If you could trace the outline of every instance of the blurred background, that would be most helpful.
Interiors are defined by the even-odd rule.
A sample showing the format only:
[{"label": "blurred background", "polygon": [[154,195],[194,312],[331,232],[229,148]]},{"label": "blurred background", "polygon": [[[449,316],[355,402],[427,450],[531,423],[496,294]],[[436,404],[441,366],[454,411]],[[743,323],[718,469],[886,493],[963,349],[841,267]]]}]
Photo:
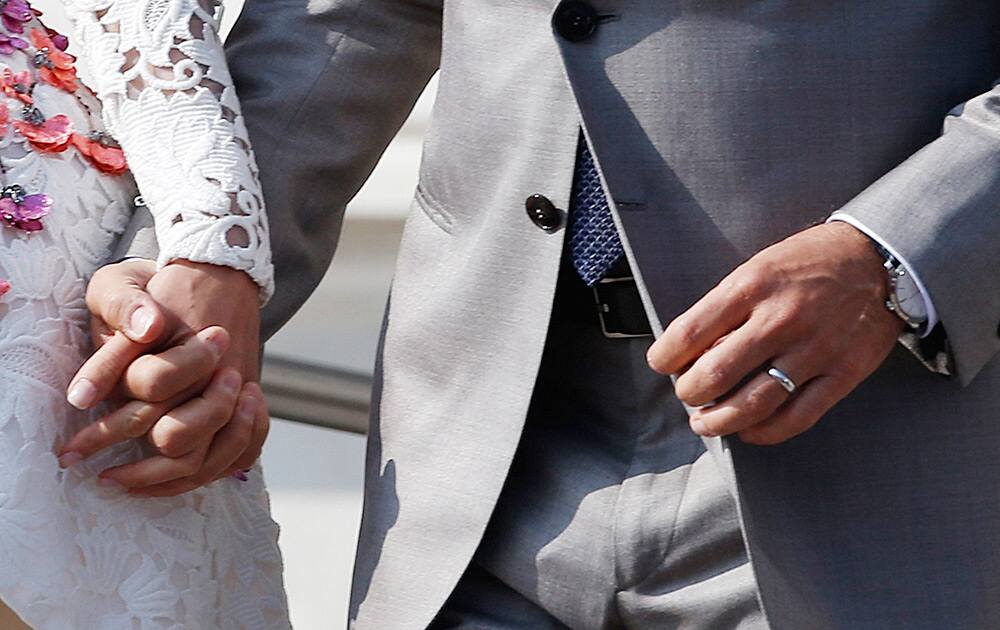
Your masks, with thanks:
[{"label": "blurred background", "polygon": [[[346,375],[355,401],[354,425],[360,425],[381,322],[402,227],[417,180],[422,138],[428,123],[436,84],[433,80],[364,188],[348,208],[340,246],[324,281],[296,317],[267,344],[267,358],[285,365],[314,365],[325,369],[311,371]],[[351,574],[361,510],[365,440],[362,435],[275,418],[262,460],[270,489],[274,519],[283,527],[280,542],[286,565],[286,582],[293,625],[303,630],[345,627]],[[42,11],[47,25],[73,38],[61,0],[37,0],[32,4]],[[242,0],[226,0],[222,34],[226,35],[242,9]],[[293,369],[286,380],[302,379]]]}]

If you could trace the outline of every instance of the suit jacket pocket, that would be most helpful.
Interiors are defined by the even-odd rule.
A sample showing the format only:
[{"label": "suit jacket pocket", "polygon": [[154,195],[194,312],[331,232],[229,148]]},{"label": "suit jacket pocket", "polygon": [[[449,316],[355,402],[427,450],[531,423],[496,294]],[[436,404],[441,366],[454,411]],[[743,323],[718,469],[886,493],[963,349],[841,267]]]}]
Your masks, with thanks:
[{"label": "suit jacket pocket", "polygon": [[431,221],[446,233],[451,234],[454,223],[454,217],[445,207],[430,195],[422,184],[418,184],[415,195],[415,200],[418,206]]}]

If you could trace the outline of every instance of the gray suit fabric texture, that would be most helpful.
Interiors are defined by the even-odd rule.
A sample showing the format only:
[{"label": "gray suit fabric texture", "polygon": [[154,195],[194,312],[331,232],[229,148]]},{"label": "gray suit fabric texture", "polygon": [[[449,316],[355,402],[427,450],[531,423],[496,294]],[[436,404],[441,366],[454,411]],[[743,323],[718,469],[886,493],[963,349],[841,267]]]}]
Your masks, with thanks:
[{"label": "gray suit fabric texture", "polygon": [[772,449],[706,440],[708,451],[732,464],[740,524],[769,625],[779,629],[991,628],[1000,616],[1000,469],[996,455],[1000,416],[1000,270],[1000,88],[1000,5],[993,0],[678,0],[592,0],[601,21],[589,38],[570,42],[551,27],[556,0],[249,0],[229,42],[230,62],[260,165],[271,222],[278,289],[264,316],[269,332],[288,318],[320,281],[334,250],[345,205],[362,184],[432,73],[440,69],[440,83],[412,210],[407,221],[381,345],[368,456],[365,506],[351,609],[355,628],[421,629],[431,622],[472,560],[496,506],[522,433],[545,344],[565,230],[539,231],[524,214],[525,197],[543,193],[559,208],[568,208],[579,129],[584,128],[654,329],[658,331],[745,259],[769,244],[841,210],[878,232],[915,267],[938,308],[945,343],[908,339],[879,370],[804,435]]},{"label": "gray suit fabric texture", "polygon": [[688,426],[686,411],[673,396],[671,382],[649,370],[645,358],[649,338],[609,339],[602,334],[591,293],[568,262],[559,279],[545,349],[521,440],[503,490],[473,562],[430,628],[434,630],[489,630],[540,629],[609,630],[617,628],[733,629],[758,630],[767,628],[758,603],[758,591],[746,555],[733,494],[717,462]]}]

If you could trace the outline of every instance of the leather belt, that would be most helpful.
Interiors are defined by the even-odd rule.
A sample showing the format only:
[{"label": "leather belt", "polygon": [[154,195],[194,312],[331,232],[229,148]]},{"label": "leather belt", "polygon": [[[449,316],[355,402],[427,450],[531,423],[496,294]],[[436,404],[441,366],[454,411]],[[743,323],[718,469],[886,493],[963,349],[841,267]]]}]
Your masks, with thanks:
[{"label": "leather belt", "polygon": [[624,258],[609,271],[607,275],[592,286],[602,331],[606,338],[625,338],[652,337],[652,331],[635,280]]}]

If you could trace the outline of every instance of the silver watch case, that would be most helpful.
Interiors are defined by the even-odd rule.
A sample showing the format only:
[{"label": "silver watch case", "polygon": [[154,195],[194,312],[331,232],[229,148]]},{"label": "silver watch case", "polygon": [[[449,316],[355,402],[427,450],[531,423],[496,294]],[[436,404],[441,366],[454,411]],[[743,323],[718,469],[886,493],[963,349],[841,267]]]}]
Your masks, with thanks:
[{"label": "silver watch case", "polygon": [[888,297],[885,304],[886,308],[901,319],[913,330],[919,330],[927,324],[927,315],[920,316],[907,312],[899,299],[899,285],[901,280],[907,276],[905,268],[894,256],[888,255],[883,265],[889,277],[889,286]]}]

